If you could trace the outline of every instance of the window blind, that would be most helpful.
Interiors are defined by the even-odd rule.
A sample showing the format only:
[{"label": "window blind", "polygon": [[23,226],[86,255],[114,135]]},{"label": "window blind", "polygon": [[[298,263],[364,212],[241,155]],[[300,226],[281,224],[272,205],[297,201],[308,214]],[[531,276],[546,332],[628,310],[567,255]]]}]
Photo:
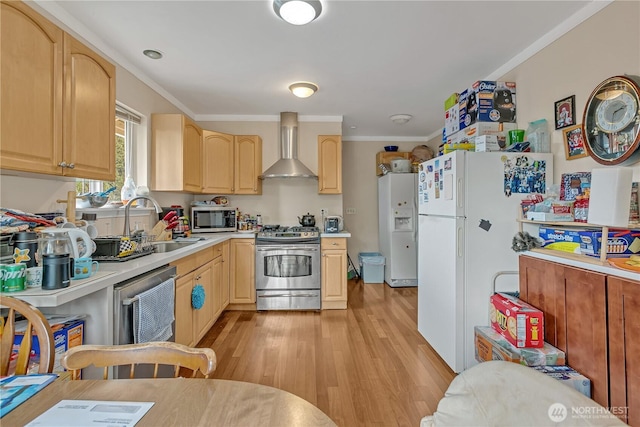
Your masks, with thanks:
[{"label": "window blind", "polygon": [[141,118],[138,114],[119,104],[116,104],[116,117],[125,121],[130,122],[136,124],[141,124]]}]

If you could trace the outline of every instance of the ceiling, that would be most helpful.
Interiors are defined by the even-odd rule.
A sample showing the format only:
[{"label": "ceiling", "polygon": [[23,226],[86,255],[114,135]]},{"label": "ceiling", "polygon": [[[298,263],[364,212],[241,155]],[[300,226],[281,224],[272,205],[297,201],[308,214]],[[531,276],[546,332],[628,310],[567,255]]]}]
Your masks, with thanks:
[{"label": "ceiling", "polygon": [[[608,4],[608,1],[411,1],[323,0],[323,12],[319,18],[304,27],[291,25],[276,17],[269,0],[197,1],[60,1],[36,0],[37,4],[161,94],[197,121],[224,120],[277,120],[281,111],[296,111],[303,118],[332,121],[342,120],[343,138],[347,140],[406,141],[421,140],[438,135],[444,124],[443,102],[454,92],[461,91],[476,80],[497,78]],[[301,80],[315,82],[321,89],[308,99],[295,98],[287,89],[290,83]],[[403,125],[394,123],[388,117],[394,114],[411,114],[414,118]],[[152,60],[142,55],[143,49],[157,49],[165,55],[161,60]]]}]

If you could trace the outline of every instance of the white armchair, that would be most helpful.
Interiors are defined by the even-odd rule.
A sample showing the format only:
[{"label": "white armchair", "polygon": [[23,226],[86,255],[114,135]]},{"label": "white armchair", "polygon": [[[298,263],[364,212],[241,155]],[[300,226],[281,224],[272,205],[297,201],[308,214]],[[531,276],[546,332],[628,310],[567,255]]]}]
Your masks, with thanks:
[{"label": "white armchair", "polygon": [[439,403],[435,413],[421,420],[420,427],[455,426],[611,426],[626,425],[606,409],[584,395],[559,381],[528,367],[510,362],[492,361],[479,364],[463,372],[455,378]]}]

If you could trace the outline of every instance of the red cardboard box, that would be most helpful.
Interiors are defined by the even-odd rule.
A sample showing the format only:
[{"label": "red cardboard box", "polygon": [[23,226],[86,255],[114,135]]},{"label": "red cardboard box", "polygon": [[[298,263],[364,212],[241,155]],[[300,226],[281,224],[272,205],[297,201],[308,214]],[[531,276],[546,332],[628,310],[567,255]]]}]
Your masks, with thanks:
[{"label": "red cardboard box", "polygon": [[511,343],[518,348],[530,347],[537,348],[542,348],[544,345],[544,322],[543,313],[539,310],[525,302],[515,297],[506,294],[496,293],[490,297],[490,305],[489,309],[491,326]]}]

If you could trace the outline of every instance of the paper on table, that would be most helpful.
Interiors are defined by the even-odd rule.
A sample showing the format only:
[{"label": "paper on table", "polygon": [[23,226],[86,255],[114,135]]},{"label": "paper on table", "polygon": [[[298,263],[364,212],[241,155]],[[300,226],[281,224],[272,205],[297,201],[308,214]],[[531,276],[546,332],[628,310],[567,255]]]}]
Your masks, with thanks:
[{"label": "paper on table", "polygon": [[71,426],[103,425],[134,426],[149,410],[155,404],[153,402],[105,401],[80,400],[62,400],[32,421],[27,426],[51,427],[56,426]]}]

